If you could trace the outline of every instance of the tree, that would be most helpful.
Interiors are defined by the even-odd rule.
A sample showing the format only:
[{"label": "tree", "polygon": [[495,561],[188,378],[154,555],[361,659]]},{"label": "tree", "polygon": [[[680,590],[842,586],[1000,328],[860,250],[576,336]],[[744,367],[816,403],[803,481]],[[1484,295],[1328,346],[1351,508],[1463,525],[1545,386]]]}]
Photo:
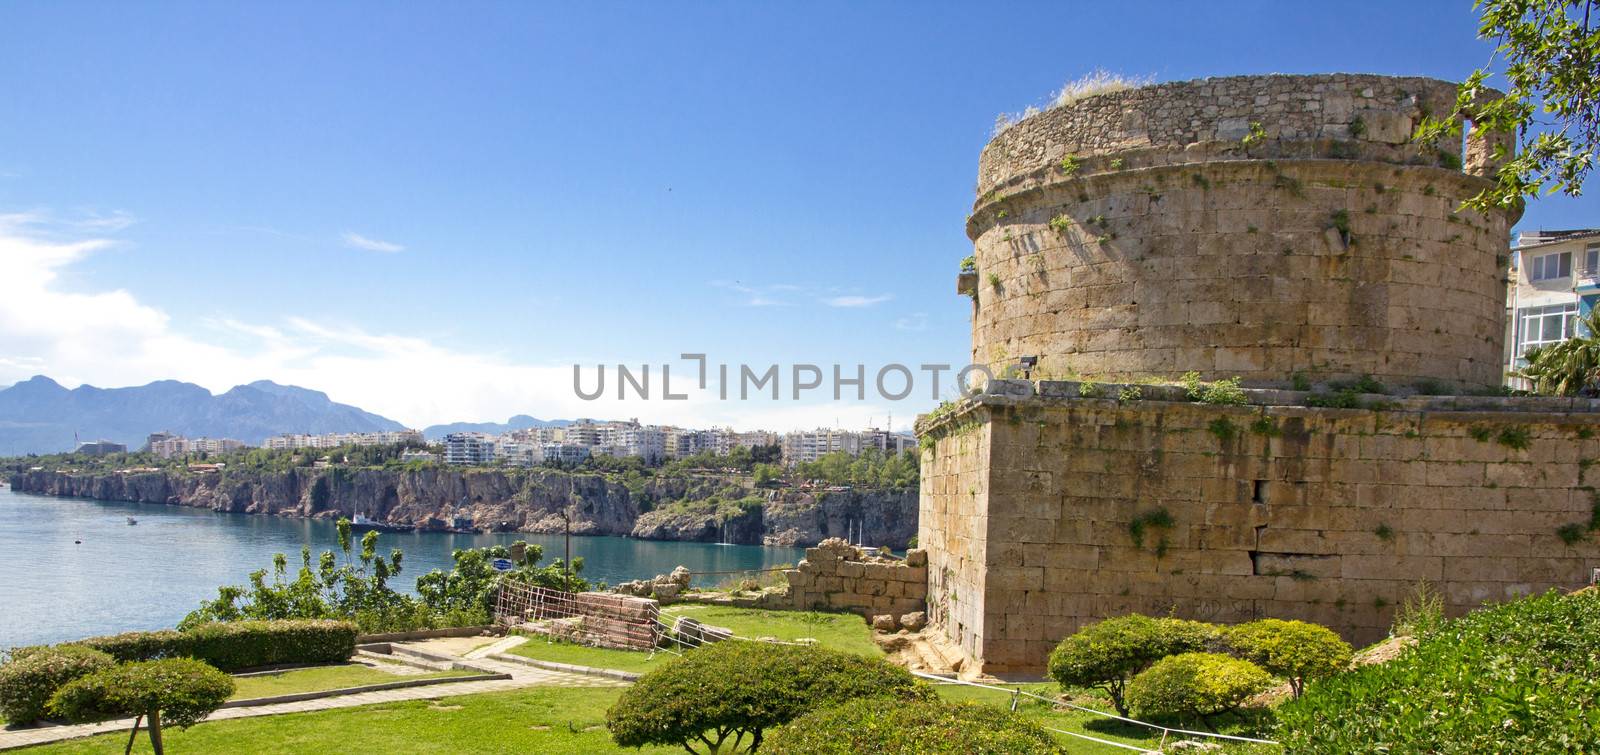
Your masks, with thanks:
[{"label": "tree", "polygon": [[88,647],[65,645],[58,647],[40,647],[14,650],[10,661],[0,666],[0,717],[12,724],[27,724],[41,718],[47,711],[49,701],[57,690],[71,681],[111,667],[116,662],[110,655]]},{"label": "tree", "polygon": [[135,721],[126,750],[130,752],[142,720],[148,720],[148,734],[152,748],[157,755],[163,755],[162,727],[166,726],[189,727],[203,719],[222,705],[235,690],[234,682],[228,675],[202,662],[187,657],[117,665],[71,682],[56,692],[50,703],[52,711],[74,721],[89,722],[135,715]]},{"label": "tree", "polygon": [[970,753],[1065,753],[1047,730],[1002,707],[972,703],[953,704],[935,701],[911,701],[877,698],[864,698],[812,712],[774,731],[765,750],[776,755],[853,755],[857,753],[918,753],[962,755]]},{"label": "tree", "polygon": [[692,753],[756,752],[766,731],[810,712],[864,696],[927,700],[933,693],[907,671],[881,660],[813,647],[729,640],[690,651],[682,658],[646,675],[626,690],[607,713],[607,725],[617,746],[638,748],[648,744],[682,747]]},{"label": "tree", "polygon": [[1478,36],[1500,42],[1494,54],[1504,60],[1508,89],[1499,97],[1485,86],[1490,73],[1484,69],[1475,70],[1459,87],[1455,113],[1424,118],[1414,138],[1426,144],[1460,133],[1456,114],[1466,115],[1477,129],[1515,135],[1520,154],[1510,155],[1503,144],[1495,146],[1493,159],[1502,163],[1494,185],[1463,203],[1474,210],[1513,207],[1524,198],[1558,191],[1576,197],[1594,163],[1600,139],[1600,14],[1595,7],[1600,0],[1478,0],[1476,6],[1482,13]]},{"label": "tree", "polygon": [[1531,348],[1523,355],[1529,364],[1515,374],[1528,380],[1535,394],[1573,396],[1600,392],[1600,309],[1595,309],[1580,324],[1580,332],[1572,337],[1558,343]]},{"label": "tree", "polygon": [[1216,653],[1189,652],[1163,658],[1135,677],[1128,685],[1127,694],[1130,707],[1142,717],[1153,718],[1170,717],[1199,719],[1214,730],[1209,717],[1237,709],[1248,698],[1267,689],[1271,684],[1271,675],[1251,662]]},{"label": "tree", "polygon": [[1170,618],[1154,618],[1137,614],[1130,614],[1089,625],[1061,642],[1049,656],[1049,674],[1063,687],[1077,686],[1096,687],[1106,691],[1117,711],[1124,716],[1129,714],[1124,692],[1129,679],[1160,659],[1173,654],[1199,650],[1215,635],[1216,629],[1204,623]]},{"label": "tree", "polygon": [[1353,653],[1351,646],[1326,627],[1305,622],[1274,619],[1264,619],[1227,628],[1226,635],[1227,642],[1247,659],[1271,673],[1289,679],[1294,697],[1302,696],[1305,681],[1330,676],[1348,669]]}]

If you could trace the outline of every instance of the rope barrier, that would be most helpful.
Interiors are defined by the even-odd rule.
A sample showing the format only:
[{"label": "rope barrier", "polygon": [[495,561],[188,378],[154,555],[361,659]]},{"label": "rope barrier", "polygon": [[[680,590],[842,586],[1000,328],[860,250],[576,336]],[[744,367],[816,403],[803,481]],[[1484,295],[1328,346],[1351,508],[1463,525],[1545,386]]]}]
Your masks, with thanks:
[{"label": "rope barrier", "polygon": [[998,686],[930,674],[924,672],[912,671],[913,675],[945,684],[956,684],[1000,691],[1032,698],[1057,706],[1121,721],[1165,732],[1262,744],[1279,745],[1277,741],[1209,732],[1193,731],[1163,726],[1118,715],[1044,696],[1024,690]]}]

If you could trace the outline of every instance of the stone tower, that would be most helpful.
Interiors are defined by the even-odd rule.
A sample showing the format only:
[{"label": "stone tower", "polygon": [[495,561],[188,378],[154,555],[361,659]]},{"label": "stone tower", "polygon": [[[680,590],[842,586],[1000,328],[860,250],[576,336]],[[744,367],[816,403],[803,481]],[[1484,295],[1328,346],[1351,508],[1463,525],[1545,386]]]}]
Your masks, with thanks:
[{"label": "stone tower", "polygon": [[1475,390],[1500,385],[1508,234],[1515,216],[1454,211],[1462,201],[1488,186],[1490,146],[1477,139],[1419,146],[1410,136],[1423,115],[1447,113],[1455,106],[1455,85],[1431,79],[1337,74],[1215,78],[1157,85],[1092,96],[1030,117],[998,134],[981,153],[977,205],[966,226],[975,247],[977,274],[962,281],[974,298],[973,359],[998,373],[1025,357],[1037,358],[1036,375],[1113,381],[1175,376],[1194,369],[1207,379],[1241,376],[1247,386],[1287,386],[1296,372],[1316,380],[1372,376],[1390,385],[1429,384]]},{"label": "stone tower", "polygon": [[[1361,644],[1384,637],[1398,605],[1423,581],[1439,592],[1451,614],[1532,592],[1581,587],[1600,575],[1600,499],[1593,464],[1600,459],[1600,399],[1470,395],[1499,384],[1508,233],[1515,213],[1456,212],[1461,200],[1488,186],[1494,144],[1484,137],[1423,146],[1408,139],[1420,117],[1454,108],[1454,86],[1434,80],[1356,75],[1211,78],[1102,94],[1032,116],[999,134],[982,153],[977,207],[968,224],[977,262],[960,287],[974,296],[973,356],[1002,378],[918,421],[922,452],[918,542],[928,557],[927,619],[971,661],[962,671],[1039,673],[1055,644],[1089,622],[1134,612],[1230,623],[1271,616],[1316,621]],[[1168,380],[1190,370],[1212,380],[1241,376],[1247,389],[1202,401]],[[1390,387],[1387,396],[1283,388],[1365,375]]]}]

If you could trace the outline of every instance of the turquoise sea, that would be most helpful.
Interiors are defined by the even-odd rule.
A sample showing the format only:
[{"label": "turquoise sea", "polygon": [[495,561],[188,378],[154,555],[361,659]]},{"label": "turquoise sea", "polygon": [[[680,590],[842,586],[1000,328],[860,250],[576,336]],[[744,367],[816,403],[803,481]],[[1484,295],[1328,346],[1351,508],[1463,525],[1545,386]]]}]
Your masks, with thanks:
[{"label": "turquoise sea", "polygon": [[[317,551],[336,548],[335,525],[327,521],[223,513],[171,505],[112,502],[23,494],[0,486],[0,575],[0,647],[52,642],[122,631],[171,627],[223,584],[245,584],[248,572],[270,567],[273,553],[286,553],[295,567],[303,544]],[[653,576],[682,564],[695,572],[757,569],[795,563],[804,555],[802,549],[655,541],[616,537],[572,537],[572,552],[585,559],[584,577],[610,583]],[[544,545],[547,559],[562,557],[563,536],[516,534],[385,533],[380,536],[380,553],[398,547],[405,552],[402,575],[391,584],[410,592],[417,576],[450,565],[452,550],[522,540]]]}]

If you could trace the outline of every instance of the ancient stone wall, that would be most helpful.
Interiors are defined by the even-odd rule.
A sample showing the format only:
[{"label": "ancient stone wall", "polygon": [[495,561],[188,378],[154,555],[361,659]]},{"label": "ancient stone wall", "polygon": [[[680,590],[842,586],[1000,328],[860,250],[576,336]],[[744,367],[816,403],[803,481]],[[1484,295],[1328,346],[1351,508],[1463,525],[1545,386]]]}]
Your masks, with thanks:
[{"label": "ancient stone wall", "polygon": [[[1250,406],[1191,404],[1180,387],[1141,386],[1139,398],[1084,398],[1072,382],[995,381],[984,394],[920,424],[919,431],[936,439],[924,456],[920,544],[930,552],[929,619],[989,673],[1041,670],[1051,647],[1089,621],[1135,612],[1233,623],[1263,617],[1299,618],[1328,625],[1358,644],[1383,637],[1398,605],[1423,580],[1442,591],[1450,614],[1545,589],[1583,587],[1600,563],[1595,461],[1600,459],[1600,401],[1573,399],[1363,396],[1353,399],[1367,408],[1308,408],[1308,393],[1249,390]],[[1096,395],[1117,396],[1122,386],[1098,386]]]},{"label": "ancient stone wall", "polygon": [[789,585],[787,594],[778,593],[765,596],[764,605],[799,610],[826,610],[854,612],[868,618],[884,615],[900,616],[923,611],[927,596],[928,572],[926,552],[916,549],[910,550],[904,560],[877,556],[834,537],[806,550],[806,557],[794,569],[784,573]]},{"label": "ancient stone wall", "polygon": [[1454,85],[1437,80],[1337,74],[1222,78],[1166,84],[1099,95],[1028,118],[997,135],[980,158],[979,198],[967,227],[975,246],[973,360],[1000,372],[1027,355],[1039,358],[1035,374],[1126,380],[1196,371],[1208,378],[1241,377],[1250,385],[1286,387],[1297,372],[1317,381],[1371,375],[1396,384],[1423,382],[1475,389],[1499,384],[1508,229],[1515,214],[1458,212],[1460,202],[1488,185],[1487,136],[1469,138],[1470,172],[1463,172],[1463,143],[1414,144],[1409,137],[1424,113],[1447,114],[1454,105]]}]

